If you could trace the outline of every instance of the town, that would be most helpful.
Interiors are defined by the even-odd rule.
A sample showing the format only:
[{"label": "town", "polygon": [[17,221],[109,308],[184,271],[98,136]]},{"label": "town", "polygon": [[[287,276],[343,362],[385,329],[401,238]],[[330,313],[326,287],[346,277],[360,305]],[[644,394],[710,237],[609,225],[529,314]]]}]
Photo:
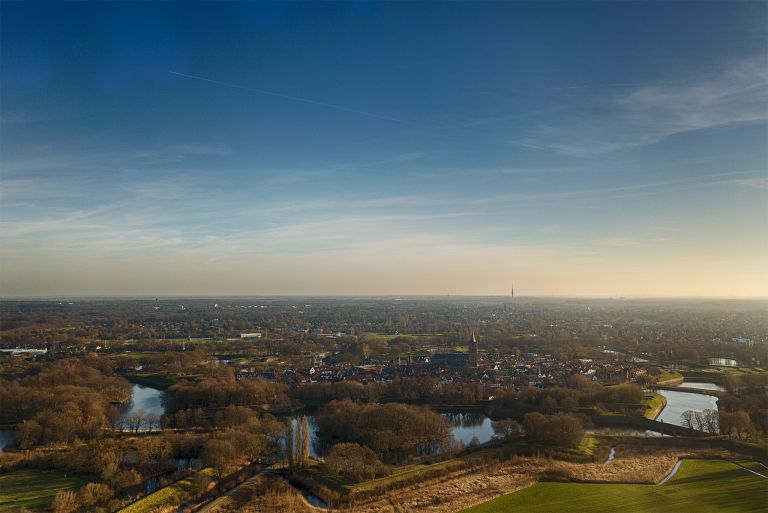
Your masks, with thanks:
[{"label": "town", "polygon": [[[764,301],[575,300],[503,297],[387,298],[306,298],[255,298],[34,301],[3,301],[0,338],[1,466],[10,475],[35,479],[35,472],[52,472],[61,478],[35,504],[48,504],[56,511],[162,511],[199,509],[212,513],[237,508],[276,511],[339,508],[345,511],[376,511],[392,488],[408,495],[417,484],[441,494],[440,477],[473,469],[471,483],[484,477],[480,467],[488,464],[527,476],[505,486],[515,488],[553,470],[535,459],[541,455],[574,466],[572,477],[605,469],[603,458],[615,462],[602,480],[626,479],[630,466],[644,462],[650,469],[639,482],[667,473],[670,459],[648,460],[640,447],[659,445],[663,453],[758,458],[764,449],[768,345]],[[493,497],[479,488],[465,497],[456,496],[431,506],[433,511],[455,513],[468,501]],[[112,467],[88,462],[94,450],[112,453]],[[393,477],[415,464],[420,471],[403,479]],[[282,489],[278,496],[264,495],[264,489]],[[526,468],[530,464],[543,465],[539,473]],[[400,434],[386,443],[390,428]]]}]

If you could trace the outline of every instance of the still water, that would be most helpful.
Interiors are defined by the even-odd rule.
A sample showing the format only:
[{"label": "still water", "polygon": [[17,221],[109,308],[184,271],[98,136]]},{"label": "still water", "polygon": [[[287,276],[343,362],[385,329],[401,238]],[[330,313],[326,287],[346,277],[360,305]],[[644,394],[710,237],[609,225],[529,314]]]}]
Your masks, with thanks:
[{"label": "still water", "polygon": [[[123,412],[120,418],[121,421],[127,422],[133,414],[139,413],[143,415],[154,414],[159,419],[165,411],[163,403],[163,392],[160,390],[137,384],[132,385],[132,395],[130,400],[123,405]],[[144,431],[150,428],[147,422],[143,422],[139,430]],[[153,425],[153,429],[157,427]]]},{"label": "still water", "polygon": [[14,430],[0,430],[0,453],[4,451],[5,446],[10,444],[14,442],[15,438],[15,434]]},{"label": "still water", "polygon": [[688,382],[686,381],[678,386],[678,388],[692,388],[706,390],[721,391],[725,391],[725,388],[719,385],[711,383],[697,382]]},{"label": "still water", "polygon": [[449,419],[453,426],[451,430],[452,435],[457,441],[461,441],[468,446],[475,436],[480,444],[484,443],[490,440],[494,436],[493,423],[491,419],[482,414],[461,414],[443,414],[443,416]]},{"label": "still water", "polygon": [[717,398],[709,395],[681,391],[657,390],[657,392],[667,398],[667,405],[656,420],[662,421],[666,423],[681,426],[681,415],[685,410],[698,411],[702,411],[708,409],[717,411]]}]

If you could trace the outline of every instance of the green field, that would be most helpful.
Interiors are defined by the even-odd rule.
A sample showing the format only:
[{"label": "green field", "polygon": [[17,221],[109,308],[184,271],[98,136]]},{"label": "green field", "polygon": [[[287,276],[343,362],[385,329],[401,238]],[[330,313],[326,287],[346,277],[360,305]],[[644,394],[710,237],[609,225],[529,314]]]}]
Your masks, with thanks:
[{"label": "green field", "polygon": [[65,477],[64,473],[56,471],[18,470],[5,474],[0,474],[0,512],[16,512],[20,507],[33,508],[47,508],[58,491],[76,491],[87,482],[77,477]]},{"label": "green field", "polygon": [[[734,463],[721,460],[685,460],[676,475],[663,485],[641,485],[541,482],[523,490],[502,496],[462,511],[461,513],[555,513],[559,512],[580,513],[610,513],[618,511],[625,513],[650,512],[681,513],[736,512],[742,513],[768,511],[768,479],[755,475]],[[750,461],[739,461],[743,465],[766,476],[766,469],[758,464]]]}]

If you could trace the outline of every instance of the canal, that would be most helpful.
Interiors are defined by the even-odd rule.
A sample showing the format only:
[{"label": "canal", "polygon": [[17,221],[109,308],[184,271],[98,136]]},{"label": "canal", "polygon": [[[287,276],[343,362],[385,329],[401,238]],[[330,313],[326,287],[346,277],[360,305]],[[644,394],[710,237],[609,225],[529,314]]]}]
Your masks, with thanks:
[{"label": "canal", "polygon": [[[656,392],[664,396],[668,402],[656,420],[679,426],[683,425],[681,415],[684,411],[702,412],[707,409],[717,411],[717,397],[709,395],[681,390],[657,390]],[[713,390],[718,390],[717,385],[707,383],[689,382],[686,387],[684,382],[679,388],[697,388]]]}]

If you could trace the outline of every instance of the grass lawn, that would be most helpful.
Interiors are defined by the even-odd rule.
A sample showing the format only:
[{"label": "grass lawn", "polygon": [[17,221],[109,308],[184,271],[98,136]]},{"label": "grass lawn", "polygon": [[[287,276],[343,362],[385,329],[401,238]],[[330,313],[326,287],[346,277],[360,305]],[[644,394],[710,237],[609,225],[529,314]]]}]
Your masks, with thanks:
[{"label": "grass lawn", "polygon": [[[168,504],[184,496],[190,492],[195,492],[195,484],[192,476],[180,480],[160,489],[138,501],[131,504],[119,510],[118,513],[143,513],[151,511],[155,508],[162,505]],[[208,468],[198,472],[212,477],[214,473],[213,469]]]},{"label": "grass lawn", "polygon": [[[502,496],[462,511],[461,513],[553,513],[560,512],[581,513],[610,513],[618,511],[625,513],[639,513],[663,511],[664,513],[761,512],[768,510],[768,479],[752,474],[732,462],[717,460],[685,460],[676,475],[663,485],[633,485],[541,482],[523,490]],[[746,467],[765,475],[766,469],[754,462],[740,461]]]},{"label": "grass lawn", "polygon": [[76,491],[87,482],[77,477],[65,477],[64,473],[56,471],[18,470],[0,475],[0,512],[16,512],[20,507],[33,508],[47,508],[58,491]]}]

